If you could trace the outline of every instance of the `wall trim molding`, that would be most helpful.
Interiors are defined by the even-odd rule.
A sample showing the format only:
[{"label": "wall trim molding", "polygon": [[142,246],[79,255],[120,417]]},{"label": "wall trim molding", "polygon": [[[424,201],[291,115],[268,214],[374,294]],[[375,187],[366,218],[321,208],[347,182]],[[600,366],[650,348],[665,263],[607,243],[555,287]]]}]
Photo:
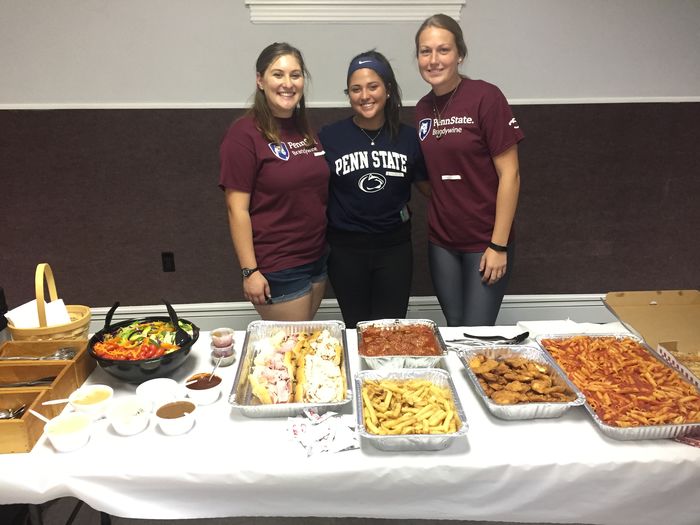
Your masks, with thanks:
[{"label": "wall trim molding", "polygon": [[[110,110],[119,109],[123,110],[194,109],[248,109],[251,105],[247,102],[169,102],[135,103],[109,102],[99,103],[89,102],[91,103],[0,103],[0,110],[97,110],[101,109]],[[578,98],[517,98],[507,100],[513,106],[524,105],[564,105],[587,104],[635,104],[658,103],[700,103],[700,96],[674,96],[672,97],[600,97]],[[312,109],[349,108],[347,99],[331,101],[311,102],[306,106]],[[418,100],[408,100],[404,102],[404,107],[414,107]]]},{"label": "wall trim molding", "polygon": [[245,0],[245,5],[249,9],[251,22],[256,23],[346,23],[373,23],[415,21],[421,21],[434,13],[439,12],[447,14],[458,20],[466,0],[299,0]]},{"label": "wall trim molding", "polygon": [[[581,322],[608,322],[616,320],[603,303],[604,294],[545,294],[541,295],[505,295],[497,323],[501,325],[511,325],[521,321],[564,319],[571,319]],[[244,330],[250,321],[260,319],[251,304],[247,302],[217,302],[213,303],[173,304],[178,315],[193,322],[203,330],[210,330],[223,325]],[[421,296],[410,298],[407,318],[418,319],[430,319],[443,326],[445,322],[436,296]],[[114,315],[113,322],[140,317],[166,315],[164,305],[121,306]],[[315,319],[322,320],[342,319],[336,299],[323,299]],[[91,309],[92,315],[90,332],[93,333],[103,328],[106,315],[110,307],[97,307]]]}]

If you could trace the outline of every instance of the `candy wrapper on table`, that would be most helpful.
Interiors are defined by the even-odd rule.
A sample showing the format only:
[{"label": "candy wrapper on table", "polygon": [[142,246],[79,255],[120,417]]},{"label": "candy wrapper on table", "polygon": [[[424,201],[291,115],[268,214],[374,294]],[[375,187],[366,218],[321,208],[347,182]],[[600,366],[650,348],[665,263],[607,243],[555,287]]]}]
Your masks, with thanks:
[{"label": "candy wrapper on table", "polygon": [[321,415],[316,410],[310,409],[304,409],[304,417],[289,417],[287,428],[291,441],[301,446],[307,457],[323,452],[332,453],[340,452],[359,448],[359,440],[354,427],[348,424],[343,417],[334,412],[327,412]]}]

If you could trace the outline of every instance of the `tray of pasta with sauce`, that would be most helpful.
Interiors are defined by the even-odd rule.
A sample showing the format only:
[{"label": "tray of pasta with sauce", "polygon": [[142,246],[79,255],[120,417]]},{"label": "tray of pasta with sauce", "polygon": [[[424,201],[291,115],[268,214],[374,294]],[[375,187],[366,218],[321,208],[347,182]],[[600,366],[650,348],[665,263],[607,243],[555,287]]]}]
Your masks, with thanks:
[{"label": "tray of pasta with sauce", "polygon": [[507,347],[476,347],[459,351],[459,357],[466,370],[467,374],[483,403],[494,416],[507,420],[516,420],[559,417],[572,407],[584,405],[585,398],[578,388],[567,378],[542,349],[531,346],[511,346]]},{"label": "tray of pasta with sauce", "polygon": [[598,334],[594,335],[568,334],[546,335],[542,334],[535,339],[542,349],[548,353],[576,387],[580,389],[586,398],[585,406],[596,424],[604,434],[614,439],[625,440],[658,439],[680,437],[700,430],[700,390],[670,366],[638,337],[626,334]]},{"label": "tray of pasta with sauce", "polygon": [[302,414],[305,408],[315,408],[320,414],[329,410],[337,411],[352,402],[348,354],[344,323],[338,321],[296,322],[255,321],[248,325],[236,377],[229,398],[229,403],[247,417],[288,417]]},{"label": "tray of pasta with sauce", "polygon": [[356,328],[358,351],[361,360],[366,368],[377,370],[384,369],[411,368],[444,368],[444,361],[447,351],[445,343],[435,322],[430,320],[410,319],[385,319],[379,320],[358,322]]}]

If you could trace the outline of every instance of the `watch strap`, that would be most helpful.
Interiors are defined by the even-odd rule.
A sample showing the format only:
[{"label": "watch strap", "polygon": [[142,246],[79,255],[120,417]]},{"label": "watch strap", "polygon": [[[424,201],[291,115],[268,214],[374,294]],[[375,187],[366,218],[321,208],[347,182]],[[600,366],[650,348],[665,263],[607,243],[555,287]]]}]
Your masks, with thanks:
[{"label": "watch strap", "polygon": [[243,278],[247,278],[258,270],[258,266],[254,268],[242,268],[241,270],[242,276]]},{"label": "watch strap", "polygon": [[507,246],[504,246],[496,244],[492,242],[488,242],[488,247],[495,251],[500,252],[507,252]]}]

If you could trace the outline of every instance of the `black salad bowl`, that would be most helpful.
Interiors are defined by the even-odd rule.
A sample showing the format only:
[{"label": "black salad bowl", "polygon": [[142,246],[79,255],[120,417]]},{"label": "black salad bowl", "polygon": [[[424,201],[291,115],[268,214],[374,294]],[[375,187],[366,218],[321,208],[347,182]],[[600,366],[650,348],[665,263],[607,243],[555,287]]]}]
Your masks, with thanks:
[{"label": "black salad bowl", "polygon": [[[164,300],[169,316],[155,316],[126,320],[111,324],[112,316],[120,303],[116,302],[106,316],[104,328],[93,335],[88,342],[88,354],[95,359],[100,367],[113,376],[129,383],[140,383],[150,379],[168,376],[185,362],[193,345],[199,337],[199,328],[185,318],[181,320],[191,325],[193,332],[191,336],[178,325],[178,317],[171,304]],[[119,360],[106,358],[96,354],[94,350],[95,344],[116,333],[119,329],[137,321],[139,322],[158,321],[170,322],[177,328],[175,342],[180,348],[173,352],[155,358],[136,360]]]}]

